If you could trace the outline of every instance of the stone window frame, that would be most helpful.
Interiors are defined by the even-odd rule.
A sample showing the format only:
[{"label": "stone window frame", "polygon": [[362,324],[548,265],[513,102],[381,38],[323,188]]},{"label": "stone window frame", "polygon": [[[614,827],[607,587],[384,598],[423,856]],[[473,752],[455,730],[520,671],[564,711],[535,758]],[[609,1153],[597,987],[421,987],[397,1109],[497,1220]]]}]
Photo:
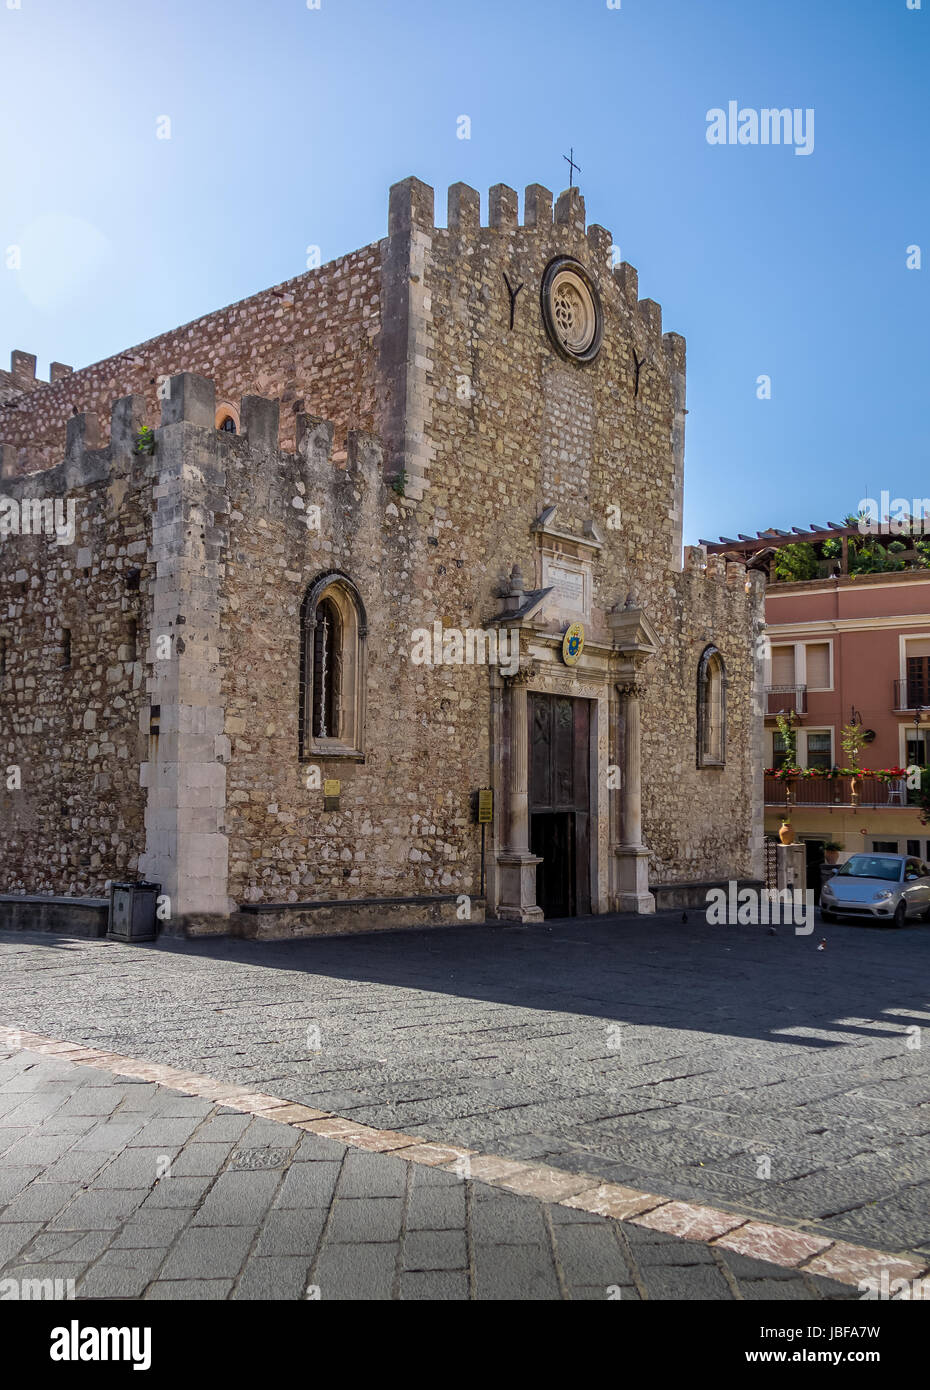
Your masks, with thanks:
[{"label": "stone window frame", "polygon": [[[363,601],[355,584],[344,572],[333,570],[320,575],[307,589],[300,612],[300,670],[298,728],[299,758],[304,761],[320,758],[345,758],[364,761],[364,741],[367,656],[367,618]],[[336,656],[336,700],[338,727],[334,734],[322,738],[315,735],[313,729],[314,703],[314,664],[317,612],[324,599],[334,608],[339,618],[339,638]]]},{"label": "stone window frame", "polygon": [[697,767],[722,769],[725,765],[726,755],[726,725],[727,683],[726,668],[723,656],[715,645],[709,643],[703,651],[698,664],[697,679]]},{"label": "stone window frame", "polygon": [[231,402],[221,401],[216,404],[215,417],[215,429],[220,430],[227,430],[226,422],[231,420],[234,428],[226,432],[238,435],[241,431],[240,412]]},{"label": "stone window frame", "polygon": [[[572,256],[560,255],[552,259],[545,268],[540,287],[540,301],[543,320],[550,341],[564,359],[575,364],[587,364],[594,361],[601,349],[604,331],[604,318],[602,305],[596,284],[584,265]],[[583,348],[576,350],[564,341],[557,324],[552,292],[559,280],[574,282],[575,292],[588,301],[594,317],[594,327],[591,339]]]}]

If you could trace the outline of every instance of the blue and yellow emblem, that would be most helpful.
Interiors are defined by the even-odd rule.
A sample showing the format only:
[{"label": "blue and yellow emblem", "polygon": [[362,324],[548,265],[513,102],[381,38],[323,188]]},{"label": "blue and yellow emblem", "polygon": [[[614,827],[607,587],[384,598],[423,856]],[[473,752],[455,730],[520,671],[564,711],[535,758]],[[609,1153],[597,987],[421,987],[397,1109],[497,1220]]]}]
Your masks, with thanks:
[{"label": "blue and yellow emblem", "polygon": [[576,622],[569,626],[564,635],[562,646],[562,655],[565,665],[572,665],[576,664],[582,653],[584,645],[584,627],[582,623]]}]

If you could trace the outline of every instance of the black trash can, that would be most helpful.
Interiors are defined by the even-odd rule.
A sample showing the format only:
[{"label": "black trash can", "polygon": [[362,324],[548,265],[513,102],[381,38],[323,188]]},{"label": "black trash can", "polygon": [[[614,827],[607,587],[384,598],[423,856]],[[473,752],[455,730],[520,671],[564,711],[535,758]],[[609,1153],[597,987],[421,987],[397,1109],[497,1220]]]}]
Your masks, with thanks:
[{"label": "black trash can", "polygon": [[156,908],[161,885],[143,881],[135,882],[111,883],[109,913],[108,938],[135,943],[156,939]]}]

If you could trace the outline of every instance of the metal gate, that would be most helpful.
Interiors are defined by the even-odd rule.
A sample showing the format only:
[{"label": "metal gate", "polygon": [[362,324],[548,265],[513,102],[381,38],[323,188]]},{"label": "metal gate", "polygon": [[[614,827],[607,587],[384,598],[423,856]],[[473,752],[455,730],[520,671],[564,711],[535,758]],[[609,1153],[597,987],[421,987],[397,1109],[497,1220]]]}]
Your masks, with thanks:
[{"label": "metal gate", "polygon": [[777,889],[777,848],[778,844],[777,840],[767,838],[764,842],[764,876],[766,889]]}]

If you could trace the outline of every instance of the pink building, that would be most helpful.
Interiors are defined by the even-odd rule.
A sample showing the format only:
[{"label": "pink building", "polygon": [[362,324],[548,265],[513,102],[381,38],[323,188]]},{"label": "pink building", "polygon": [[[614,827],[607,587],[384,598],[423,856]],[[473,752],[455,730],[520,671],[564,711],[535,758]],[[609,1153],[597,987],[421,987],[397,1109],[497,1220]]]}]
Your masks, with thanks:
[{"label": "pink building", "polygon": [[[840,860],[860,849],[895,851],[930,860],[930,825],[923,824],[916,795],[893,769],[930,765],[930,568],[916,567],[917,556],[910,550],[904,560],[916,566],[888,573],[848,573],[848,544],[854,528],[834,526],[805,533],[770,532],[707,546],[709,551],[739,558],[772,573],[778,549],[801,542],[812,546],[821,576],[800,582],[770,580],[766,595],[766,639],[764,673],[765,731],[765,837],[776,837],[786,814],[798,840],[807,843],[811,886],[818,886],[820,863],[829,844],[841,846]],[[851,766],[841,740],[841,728],[852,723],[860,725],[865,737],[858,764],[873,776],[816,775]],[[786,764],[786,747],[775,720],[778,713],[797,711],[795,764],[802,774],[777,777],[772,773]]]}]

